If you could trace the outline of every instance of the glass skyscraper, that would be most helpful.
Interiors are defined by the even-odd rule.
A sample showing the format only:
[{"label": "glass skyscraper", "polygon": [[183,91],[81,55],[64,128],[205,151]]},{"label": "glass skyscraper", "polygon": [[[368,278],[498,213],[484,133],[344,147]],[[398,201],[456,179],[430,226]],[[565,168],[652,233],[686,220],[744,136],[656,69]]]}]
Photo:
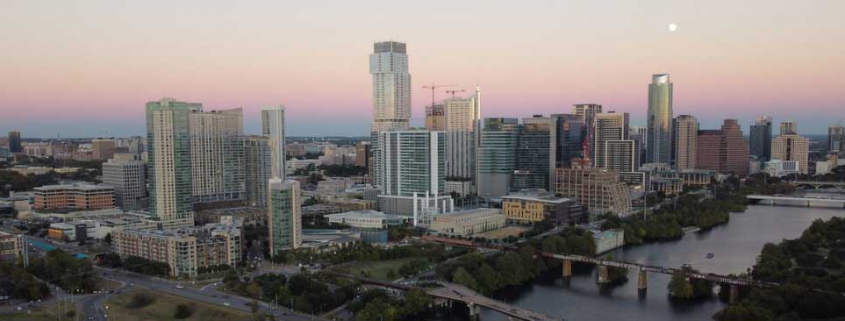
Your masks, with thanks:
[{"label": "glass skyscraper", "polygon": [[478,195],[487,198],[497,198],[509,194],[512,176],[515,169],[515,153],[520,131],[520,127],[517,118],[485,118],[478,150],[479,155],[477,167],[478,173]]},{"label": "glass skyscraper", "polygon": [[671,143],[673,112],[672,103],[673,87],[668,74],[656,74],[652,76],[652,82],[649,86],[649,102],[647,120],[647,152],[646,163],[656,163],[671,164]]},{"label": "glass skyscraper", "polygon": [[771,160],[772,130],[772,118],[767,116],[761,116],[757,118],[757,122],[750,127],[750,154],[757,157],[760,162],[765,162]]}]

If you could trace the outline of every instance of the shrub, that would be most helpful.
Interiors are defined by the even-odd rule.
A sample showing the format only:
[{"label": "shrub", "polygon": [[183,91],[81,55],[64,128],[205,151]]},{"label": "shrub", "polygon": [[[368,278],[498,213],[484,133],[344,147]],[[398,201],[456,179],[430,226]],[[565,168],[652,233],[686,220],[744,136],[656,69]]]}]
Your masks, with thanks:
[{"label": "shrub", "polygon": [[139,309],[147,306],[155,302],[155,298],[148,294],[140,293],[136,293],[138,294],[133,295],[132,299],[127,306],[128,308],[135,309]]},{"label": "shrub", "polygon": [[179,319],[184,319],[190,317],[193,313],[195,309],[195,305],[179,304],[176,308],[174,315],[174,318]]}]

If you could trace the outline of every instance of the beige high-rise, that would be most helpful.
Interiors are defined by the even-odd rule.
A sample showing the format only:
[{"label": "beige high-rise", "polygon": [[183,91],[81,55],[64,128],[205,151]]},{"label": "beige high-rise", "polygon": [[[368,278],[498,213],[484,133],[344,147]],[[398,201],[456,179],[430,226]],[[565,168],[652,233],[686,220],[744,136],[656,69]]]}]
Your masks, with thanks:
[{"label": "beige high-rise", "polygon": [[688,115],[681,115],[675,118],[673,127],[674,133],[674,150],[675,168],[678,170],[694,170],[696,165],[697,143],[699,125],[695,117]]},{"label": "beige high-rise", "polygon": [[809,148],[809,141],[807,138],[793,134],[783,135],[777,137],[772,140],[772,160],[791,161],[797,161],[799,173],[808,174]]},{"label": "beige high-rise", "polygon": [[591,215],[598,215],[610,212],[619,215],[625,215],[631,212],[631,202],[630,193],[626,184],[620,181],[619,172],[594,168],[557,168],[555,192],[565,197],[577,199],[580,204],[586,207]]}]

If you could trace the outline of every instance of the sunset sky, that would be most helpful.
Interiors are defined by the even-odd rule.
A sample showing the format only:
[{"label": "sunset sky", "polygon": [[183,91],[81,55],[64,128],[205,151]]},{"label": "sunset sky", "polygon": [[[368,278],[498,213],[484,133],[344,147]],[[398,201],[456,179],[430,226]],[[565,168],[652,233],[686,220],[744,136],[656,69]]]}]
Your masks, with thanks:
[{"label": "sunset sky", "polygon": [[[476,84],[482,85],[484,117],[526,117],[532,114],[568,113],[573,103],[600,103],[608,110],[631,113],[633,125],[644,125],[647,106],[647,89],[652,73],[670,73],[674,86],[674,113],[696,115],[704,128],[716,128],[723,118],[738,118],[746,134],[753,119],[762,114],[773,116],[776,122],[789,118],[797,120],[799,134],[823,134],[828,126],[845,118],[845,1],[679,1],[490,1],[368,1],[136,1],[0,0],[0,134],[17,127],[25,137],[70,136],[124,136],[144,133],[143,104],[165,97],[204,103],[205,110],[242,107],[247,133],[258,133],[260,107],[282,103],[287,107],[288,135],[367,135],[371,118],[371,81],[367,65],[374,41],[391,40],[407,42],[412,79],[414,124],[422,124],[424,105],[430,103],[430,92],[421,87],[432,82],[458,85],[455,89],[473,90]],[[678,25],[677,32],[668,32],[670,22]]]}]

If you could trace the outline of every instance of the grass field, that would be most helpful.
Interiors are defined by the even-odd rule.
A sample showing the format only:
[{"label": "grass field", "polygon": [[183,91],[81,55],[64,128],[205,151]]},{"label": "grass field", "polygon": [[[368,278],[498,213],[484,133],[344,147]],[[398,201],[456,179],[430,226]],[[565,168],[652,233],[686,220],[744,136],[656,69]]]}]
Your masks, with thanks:
[{"label": "grass field", "polygon": [[76,320],[72,318],[62,315],[63,318],[57,318],[56,314],[58,310],[55,304],[49,306],[39,307],[31,309],[31,313],[27,313],[27,309],[24,309],[22,313],[11,314],[7,315],[0,315],[0,320],[7,321],[41,321],[72,320]]},{"label": "grass field", "polygon": [[[142,289],[134,289],[108,300],[107,304],[109,308],[108,312],[110,320],[132,321],[157,321],[174,320],[174,313],[178,304],[191,304],[195,305],[194,313],[190,317],[180,320],[191,321],[244,321],[251,320],[250,314],[233,309],[189,300],[164,293],[151,291]],[[155,302],[147,306],[140,308],[128,308],[127,306],[135,293],[146,293],[156,298]]]},{"label": "grass field", "polygon": [[361,276],[361,271],[365,271],[369,275],[368,278],[386,281],[392,281],[387,278],[387,274],[391,270],[398,274],[399,269],[403,264],[419,258],[403,258],[399,259],[389,260],[384,261],[353,263],[354,264],[343,266],[349,269],[349,273],[356,276]]}]

